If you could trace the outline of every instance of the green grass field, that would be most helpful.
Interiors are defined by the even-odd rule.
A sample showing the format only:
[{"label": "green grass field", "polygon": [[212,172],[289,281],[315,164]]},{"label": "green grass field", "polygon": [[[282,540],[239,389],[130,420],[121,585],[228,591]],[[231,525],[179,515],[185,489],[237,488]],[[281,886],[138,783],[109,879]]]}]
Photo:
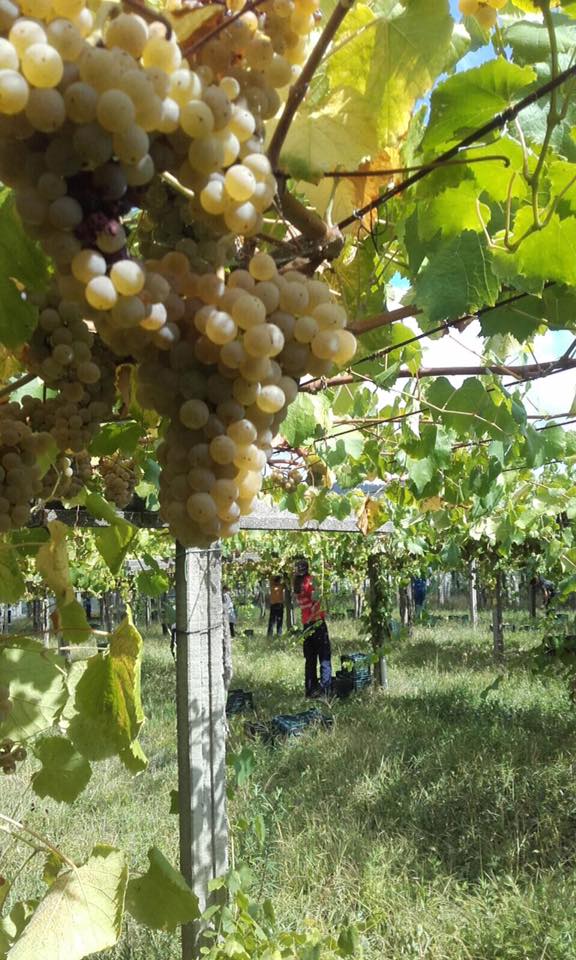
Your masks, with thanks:
[{"label": "green grass field", "polygon": [[[308,918],[327,932],[350,920],[362,929],[367,960],[408,958],[434,960],[571,960],[576,957],[576,711],[562,682],[533,675],[527,651],[539,634],[517,632],[508,636],[506,669],[496,668],[491,659],[491,638],[485,624],[476,633],[460,625],[421,626],[389,656],[389,692],[369,692],[332,705],[335,725],[274,746],[245,739],[242,717],[232,719],[230,745],[234,751],[249,743],[256,759],[253,776],[236,794],[230,806],[233,858],[252,867],[254,897],[272,897],[282,925],[300,928]],[[23,793],[28,771],[2,783],[2,809],[10,812],[18,802],[21,815],[74,858],[86,856],[96,838],[123,845],[132,852],[134,869],[145,868],[147,848],[157,844],[174,863],[177,857],[177,818],[169,814],[170,790],[176,787],[174,669],[167,643],[152,635],[147,641],[143,681],[147,718],[143,739],[151,763],[146,773],[133,781],[116,762],[99,764],[88,788],[72,809]],[[259,719],[303,708],[303,658],[296,640],[267,641],[257,625],[255,637],[235,640],[235,685],[254,691]],[[177,960],[178,940],[129,926],[121,943],[105,957],[115,960]],[[361,624],[338,621],[331,624],[335,664],[341,652],[364,647]],[[267,828],[264,844],[258,843],[253,830],[238,826],[260,814]],[[503,677],[496,689],[485,691],[501,673]],[[24,875],[19,892],[31,893]]]}]

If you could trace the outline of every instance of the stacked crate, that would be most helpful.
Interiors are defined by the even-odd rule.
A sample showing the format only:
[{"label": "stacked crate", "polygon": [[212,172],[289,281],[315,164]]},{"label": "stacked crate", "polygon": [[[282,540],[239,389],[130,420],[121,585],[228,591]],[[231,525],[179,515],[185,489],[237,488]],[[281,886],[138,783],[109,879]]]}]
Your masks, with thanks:
[{"label": "stacked crate", "polygon": [[371,668],[371,658],[369,654],[358,652],[341,655],[341,668],[336,674],[334,681],[334,691],[337,696],[344,697],[355,691],[362,690],[368,687],[372,683]]}]

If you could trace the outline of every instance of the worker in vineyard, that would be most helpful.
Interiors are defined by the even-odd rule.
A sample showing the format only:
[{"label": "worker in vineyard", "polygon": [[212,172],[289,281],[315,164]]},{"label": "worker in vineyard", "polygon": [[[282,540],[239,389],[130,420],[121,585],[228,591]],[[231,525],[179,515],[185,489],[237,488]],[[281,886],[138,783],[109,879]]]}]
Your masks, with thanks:
[{"label": "worker in vineyard", "polygon": [[538,583],[541,589],[543,597],[543,604],[547,611],[550,606],[551,602],[556,595],[556,588],[554,582],[541,576],[538,579]]},{"label": "worker in vineyard", "polygon": [[[332,682],[331,647],[325,616],[320,600],[316,598],[314,583],[309,571],[308,560],[301,559],[296,562],[293,589],[300,608],[304,630],[303,650],[305,661],[305,696],[311,698],[315,698],[330,694]],[[318,662],[321,670],[318,678]]]},{"label": "worker in vineyard", "polygon": [[235,636],[235,627],[237,618],[231,593],[228,586],[224,585],[222,588],[222,600],[225,618],[227,618],[229,625],[231,638]]},{"label": "worker in vineyard", "polygon": [[270,605],[267,637],[272,638],[275,628],[278,636],[282,633],[285,593],[285,589],[281,575],[274,575],[270,581]]},{"label": "worker in vineyard", "polygon": [[414,613],[417,620],[421,618],[426,599],[427,587],[427,580],[423,577],[412,577],[412,594],[414,605]]}]

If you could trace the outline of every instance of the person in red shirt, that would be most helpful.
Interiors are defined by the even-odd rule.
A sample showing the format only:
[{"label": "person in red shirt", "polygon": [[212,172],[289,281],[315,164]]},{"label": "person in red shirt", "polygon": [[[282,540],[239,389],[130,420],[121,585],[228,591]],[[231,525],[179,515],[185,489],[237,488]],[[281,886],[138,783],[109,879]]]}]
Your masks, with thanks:
[{"label": "person in red shirt", "polygon": [[[299,560],[296,565],[294,581],[294,593],[301,609],[302,624],[304,628],[303,650],[305,661],[305,696],[314,698],[330,693],[332,680],[331,647],[324,611],[321,602],[315,595],[314,583],[309,571],[308,560]],[[320,679],[317,670],[318,661],[320,665]]]}]

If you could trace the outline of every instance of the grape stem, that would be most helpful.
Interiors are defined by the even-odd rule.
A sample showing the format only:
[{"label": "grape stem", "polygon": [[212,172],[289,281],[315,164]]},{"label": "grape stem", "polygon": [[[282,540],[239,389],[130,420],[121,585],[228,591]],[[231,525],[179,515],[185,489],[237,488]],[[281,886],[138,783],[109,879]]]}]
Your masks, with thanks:
[{"label": "grape stem", "polygon": [[29,373],[12,382],[0,389],[0,398],[2,398],[9,395],[16,390],[26,385],[36,379],[36,373]]},{"label": "grape stem", "polygon": [[405,306],[375,316],[365,321],[357,323],[348,327],[349,330],[357,336],[377,328],[390,325],[398,320],[417,316],[423,311],[416,306]]},{"label": "grape stem", "polygon": [[188,46],[185,44],[181,46],[182,55],[186,58],[193,56],[207,43],[237,20],[247,13],[256,9],[269,0],[249,0],[242,8],[242,9],[229,18],[225,18],[215,27],[205,35],[193,43]]},{"label": "grape stem", "polygon": [[326,24],[316,44],[310,54],[297,81],[291,88],[282,114],[272,137],[268,151],[268,157],[273,168],[278,166],[279,155],[297,110],[306,95],[310,83],[323,58],[325,53],[346,15],[353,5],[354,0],[340,0]]},{"label": "grape stem", "polygon": [[[433,163],[394,168],[355,170],[351,171],[341,170],[327,171],[322,173],[322,178],[361,178],[382,177],[390,175],[407,173],[417,171],[426,168],[440,165],[444,166],[470,165],[475,163],[492,162],[502,162],[506,168],[510,166],[510,161],[507,156],[494,154],[494,155],[448,161],[441,164],[437,161]],[[275,175],[286,176],[286,174],[279,171]]]}]

